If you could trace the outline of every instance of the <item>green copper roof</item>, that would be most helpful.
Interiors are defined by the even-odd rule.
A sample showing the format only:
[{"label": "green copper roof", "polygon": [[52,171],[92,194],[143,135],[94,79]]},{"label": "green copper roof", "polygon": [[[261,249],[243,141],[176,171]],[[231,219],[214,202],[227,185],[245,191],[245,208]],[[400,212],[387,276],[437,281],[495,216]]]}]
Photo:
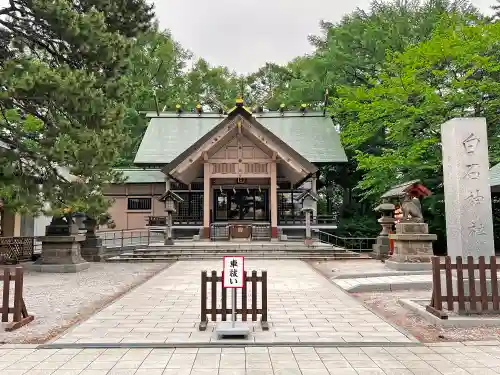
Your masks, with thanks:
[{"label": "green copper roof", "polygon": [[140,169],[136,168],[124,169],[119,168],[115,170],[122,172],[123,177],[126,179],[126,183],[161,183],[165,182],[165,174],[158,169]]},{"label": "green copper roof", "polygon": [[[330,162],[347,162],[347,158],[332,120],[317,113],[308,113],[303,116],[299,112],[287,113],[283,116],[275,112],[255,114],[256,120],[309,161],[313,163]],[[134,161],[135,164],[167,164],[192,145],[205,134],[224,120],[225,116],[210,113],[201,115],[189,113],[180,115],[169,113],[160,113],[160,117],[155,117],[156,113],[146,113],[147,117],[151,117],[150,121]]]},{"label": "green copper roof", "polygon": [[490,169],[490,185],[491,187],[500,186],[500,163]]}]

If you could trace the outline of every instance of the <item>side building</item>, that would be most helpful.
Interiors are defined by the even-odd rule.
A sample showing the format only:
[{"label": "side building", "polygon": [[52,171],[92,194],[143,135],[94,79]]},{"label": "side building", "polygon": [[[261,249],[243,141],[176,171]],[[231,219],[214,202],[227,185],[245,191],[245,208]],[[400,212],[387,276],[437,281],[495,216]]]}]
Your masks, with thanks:
[{"label": "side building", "polygon": [[[116,229],[135,229],[147,226],[165,226],[164,205],[157,199],[169,189],[184,199],[178,205],[173,217],[174,236],[198,234],[203,238],[225,237],[232,227],[242,228],[246,226],[249,230],[241,230],[243,236],[277,238],[279,232],[293,234],[294,229],[303,232],[305,223],[300,196],[305,191],[316,193],[320,166],[327,164],[346,163],[347,159],[335,126],[330,118],[322,113],[310,113],[306,111],[253,113],[239,102],[225,115],[214,113],[147,113],[149,124],[134,160],[135,168],[122,170],[126,179],[126,184],[108,186],[105,194],[115,201],[109,212],[116,225]],[[312,225],[317,228],[332,229],[336,228],[336,218],[332,216],[323,216],[314,211]]]}]

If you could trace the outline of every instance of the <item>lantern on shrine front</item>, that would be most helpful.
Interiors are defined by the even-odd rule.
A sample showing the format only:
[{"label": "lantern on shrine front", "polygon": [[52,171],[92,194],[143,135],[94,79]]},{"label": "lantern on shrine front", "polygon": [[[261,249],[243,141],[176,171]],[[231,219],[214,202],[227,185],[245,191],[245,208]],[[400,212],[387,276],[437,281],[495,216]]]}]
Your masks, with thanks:
[{"label": "lantern on shrine front", "polygon": [[311,225],[311,216],[315,214],[316,208],[316,203],[319,198],[317,194],[310,191],[306,191],[299,195],[297,200],[302,202],[302,210],[305,214],[306,234],[305,239],[305,243],[308,245],[312,244]]},{"label": "lantern on shrine front", "polygon": [[164,245],[173,245],[172,234],[172,214],[177,212],[177,204],[183,202],[183,199],[179,195],[175,193],[168,189],[159,199],[159,201],[164,202],[165,210],[167,214],[167,218],[166,223],[167,225],[164,231]]}]

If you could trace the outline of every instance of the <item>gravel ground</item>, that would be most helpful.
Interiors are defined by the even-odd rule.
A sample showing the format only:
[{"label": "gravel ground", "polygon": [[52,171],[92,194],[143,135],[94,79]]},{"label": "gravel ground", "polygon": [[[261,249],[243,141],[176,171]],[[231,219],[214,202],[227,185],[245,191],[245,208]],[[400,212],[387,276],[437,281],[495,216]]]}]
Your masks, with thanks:
[{"label": "gravel ground", "polygon": [[468,329],[462,328],[442,328],[434,326],[423,319],[414,313],[409,311],[400,305],[398,301],[401,298],[428,298],[430,301],[431,290],[409,290],[411,291],[389,292],[353,293],[352,295],[361,300],[382,317],[398,326],[402,327],[413,334],[416,338],[423,342],[462,341],[473,340],[471,341],[496,340],[500,339],[500,329],[489,327],[477,327]]},{"label": "gravel ground", "polygon": [[74,324],[88,317],[125,293],[135,286],[142,283],[169,265],[163,264],[127,264],[93,263],[89,269],[78,273],[61,273],[55,274],[31,272],[25,272],[24,283],[24,298],[28,313],[35,316],[35,320],[27,325],[13,332],[4,332],[5,323],[0,323],[0,343],[43,343],[60,334]]}]

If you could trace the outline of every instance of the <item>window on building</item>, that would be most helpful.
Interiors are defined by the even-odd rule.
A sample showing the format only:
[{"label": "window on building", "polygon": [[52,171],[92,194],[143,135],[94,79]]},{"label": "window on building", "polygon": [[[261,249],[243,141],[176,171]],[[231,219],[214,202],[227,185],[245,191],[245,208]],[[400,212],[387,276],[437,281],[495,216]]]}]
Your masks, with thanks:
[{"label": "window on building", "polygon": [[128,201],[128,210],[151,210],[152,206],[152,198],[129,198]]}]

